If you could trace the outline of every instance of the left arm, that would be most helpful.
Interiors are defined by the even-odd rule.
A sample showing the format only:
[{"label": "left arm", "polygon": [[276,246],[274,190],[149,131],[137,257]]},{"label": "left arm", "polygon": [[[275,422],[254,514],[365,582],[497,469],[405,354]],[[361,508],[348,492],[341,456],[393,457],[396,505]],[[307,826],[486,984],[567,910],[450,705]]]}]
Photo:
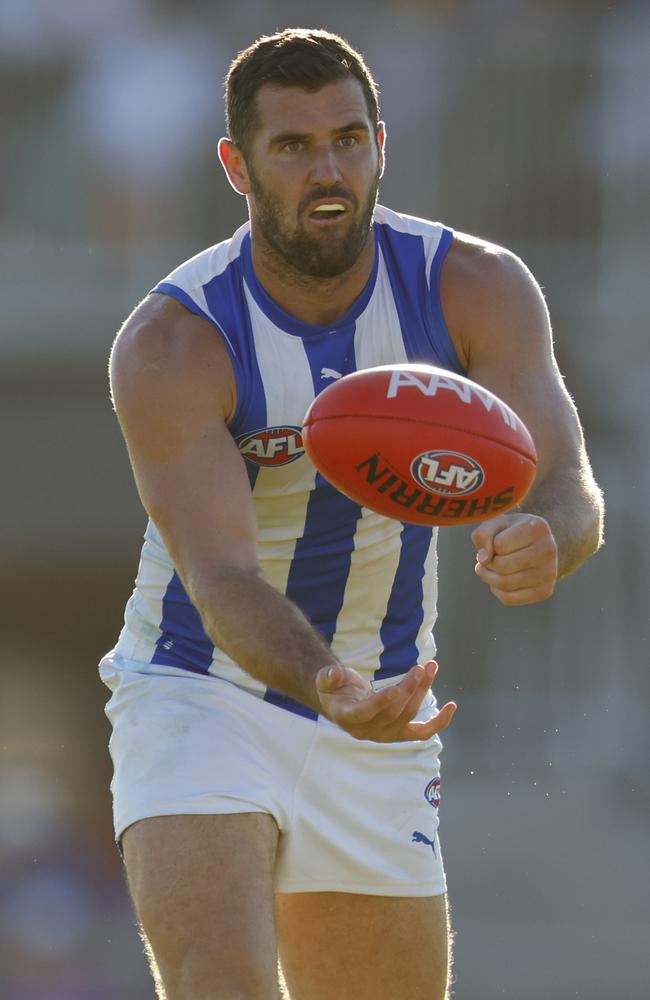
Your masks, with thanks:
[{"label": "left arm", "polygon": [[520,260],[508,252],[462,236],[457,238],[443,270],[442,286],[443,304],[456,349],[467,367],[468,377],[499,395],[520,415],[532,434],[539,457],[535,484],[516,513],[502,515],[478,526],[471,536],[477,549],[477,573],[502,603],[511,605],[533,603],[550,597],[556,581],[574,571],[602,545],[603,501],[591,469],[577,412],[564,384],[554,356],[548,311],[539,286]]}]

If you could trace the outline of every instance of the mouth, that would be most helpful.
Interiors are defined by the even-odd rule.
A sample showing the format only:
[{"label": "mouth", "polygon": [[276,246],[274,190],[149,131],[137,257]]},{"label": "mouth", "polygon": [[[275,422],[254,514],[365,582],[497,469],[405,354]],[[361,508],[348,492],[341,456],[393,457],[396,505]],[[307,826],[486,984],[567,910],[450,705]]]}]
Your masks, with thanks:
[{"label": "mouth", "polygon": [[308,218],[317,224],[321,225],[336,222],[346,217],[349,213],[349,209],[343,202],[334,200],[319,203],[308,212]]}]

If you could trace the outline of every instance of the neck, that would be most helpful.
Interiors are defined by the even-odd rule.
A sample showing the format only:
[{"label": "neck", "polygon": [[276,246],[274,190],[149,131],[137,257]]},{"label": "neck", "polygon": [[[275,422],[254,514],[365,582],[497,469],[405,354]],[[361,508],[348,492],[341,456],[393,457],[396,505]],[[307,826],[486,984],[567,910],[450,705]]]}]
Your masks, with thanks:
[{"label": "neck", "polygon": [[363,290],[372,272],[375,254],[374,232],[372,228],[361,253],[351,268],[342,274],[331,278],[316,278],[305,275],[293,267],[271,247],[253,223],[251,229],[253,267],[258,279],[266,291],[282,309],[302,322],[320,326],[333,325],[347,312]]}]

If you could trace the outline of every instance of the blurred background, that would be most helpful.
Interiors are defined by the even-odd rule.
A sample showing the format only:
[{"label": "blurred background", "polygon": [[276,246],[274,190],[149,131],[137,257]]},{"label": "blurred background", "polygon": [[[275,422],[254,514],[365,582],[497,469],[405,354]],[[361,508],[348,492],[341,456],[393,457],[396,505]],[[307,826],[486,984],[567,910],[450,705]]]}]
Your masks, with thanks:
[{"label": "blurred background", "polygon": [[133,581],[145,522],[107,393],[106,360],[115,331],[136,302],[178,262],[228,235],[245,218],[245,203],[229,189],[214,154],[215,141],[223,132],[222,81],[231,57],[260,34],[297,24],[338,30],[365,54],[380,86],[390,142],[382,203],[507,245],[525,259],[545,289],[554,321],[558,359],[582,416],[592,461],[608,504],[607,547],[540,607],[503,610],[476,580],[468,528],[441,531],[440,697],[454,696],[461,708],[446,739],[442,831],[456,931],[456,1000],[646,999],[650,981],[649,802],[650,578],[645,510],[650,489],[650,311],[648,235],[650,223],[650,5],[642,0],[328,0],[243,0],[239,4],[191,0],[5,0],[0,5],[0,365],[3,453],[0,583],[0,995],[7,1000],[145,1000],[153,995],[112,838],[105,699],[95,664],[115,640]]}]

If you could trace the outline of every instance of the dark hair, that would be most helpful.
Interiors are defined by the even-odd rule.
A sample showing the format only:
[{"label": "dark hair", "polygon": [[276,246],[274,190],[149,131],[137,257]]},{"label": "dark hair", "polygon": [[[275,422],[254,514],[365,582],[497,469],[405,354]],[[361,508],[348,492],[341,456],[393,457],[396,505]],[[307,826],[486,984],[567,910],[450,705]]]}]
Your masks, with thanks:
[{"label": "dark hair", "polygon": [[374,124],[379,120],[378,88],[363,58],[340,36],[322,29],[290,28],[269,36],[263,36],[237,55],[230,67],[225,81],[226,119],[229,138],[245,152],[247,143],[257,123],[255,100],[258,90],[266,83],[315,91],[322,87],[350,76],[357,79],[362,86],[370,118]]}]

